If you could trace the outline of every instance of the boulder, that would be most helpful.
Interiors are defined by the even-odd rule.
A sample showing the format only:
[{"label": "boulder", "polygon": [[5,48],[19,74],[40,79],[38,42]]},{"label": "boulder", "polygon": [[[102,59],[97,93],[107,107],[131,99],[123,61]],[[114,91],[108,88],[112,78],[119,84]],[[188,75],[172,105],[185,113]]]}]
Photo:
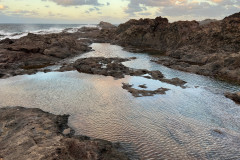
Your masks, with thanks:
[{"label": "boulder", "polygon": [[110,23],[101,21],[101,22],[97,25],[103,29],[107,29],[118,28],[116,26]]}]

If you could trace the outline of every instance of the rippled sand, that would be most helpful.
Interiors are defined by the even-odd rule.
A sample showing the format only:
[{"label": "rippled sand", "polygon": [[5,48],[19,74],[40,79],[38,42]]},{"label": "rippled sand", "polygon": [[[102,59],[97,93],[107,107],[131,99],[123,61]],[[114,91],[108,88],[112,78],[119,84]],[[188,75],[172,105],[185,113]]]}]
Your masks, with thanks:
[{"label": "rippled sand", "polygon": [[[69,124],[76,130],[77,134],[81,134],[113,141],[119,141],[127,148],[134,151],[137,155],[133,155],[132,159],[136,159],[138,155],[142,159],[240,159],[240,106],[223,96],[224,91],[240,91],[240,87],[201,76],[182,72],[166,68],[150,61],[151,57],[145,54],[134,54],[124,51],[120,47],[107,44],[93,44],[94,51],[69,60],[72,61],[80,57],[100,56],[111,57],[131,57],[136,56],[138,59],[128,62],[123,63],[129,67],[153,70],[159,69],[168,78],[178,77],[188,82],[187,84],[188,88],[184,89],[154,80],[150,80],[143,77],[134,77],[128,76],[123,79],[115,80],[114,78],[95,75],[82,74],[75,71],[60,73],[56,72],[46,73],[39,73],[35,75],[24,75],[0,80],[0,106],[13,106],[18,105],[28,107],[36,107],[57,114],[70,114]],[[133,84],[137,86],[145,83],[150,91],[162,87],[171,89],[164,95],[158,95],[151,97],[146,97],[136,98],[126,91],[122,89],[122,82]]]}]

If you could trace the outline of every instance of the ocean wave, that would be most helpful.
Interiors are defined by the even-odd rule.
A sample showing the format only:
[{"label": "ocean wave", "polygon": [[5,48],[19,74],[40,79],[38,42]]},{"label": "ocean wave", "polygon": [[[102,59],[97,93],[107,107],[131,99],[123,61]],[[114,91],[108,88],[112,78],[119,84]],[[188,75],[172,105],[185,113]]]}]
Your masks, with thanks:
[{"label": "ocean wave", "polygon": [[83,27],[97,27],[97,25],[79,25],[81,26],[73,27],[51,27],[47,29],[28,30],[26,30],[22,32],[7,32],[3,30],[0,30],[0,40],[7,39],[5,38],[14,39],[18,39],[20,38],[28,35],[28,33],[38,34],[42,35],[47,34],[58,33],[65,32],[70,33],[74,33],[78,32],[79,29]]}]

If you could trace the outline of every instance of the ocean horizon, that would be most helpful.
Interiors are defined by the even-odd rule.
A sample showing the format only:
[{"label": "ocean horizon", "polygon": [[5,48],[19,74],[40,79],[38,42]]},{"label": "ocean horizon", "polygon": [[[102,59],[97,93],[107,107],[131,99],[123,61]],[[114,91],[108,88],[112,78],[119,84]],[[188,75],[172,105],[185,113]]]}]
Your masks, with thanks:
[{"label": "ocean horizon", "polygon": [[44,34],[59,33],[63,31],[65,31],[69,33],[72,33],[77,32],[78,29],[84,27],[97,27],[97,24],[35,24],[21,23],[23,24],[17,23],[3,23],[1,24],[0,25],[0,40],[6,39],[7,38],[14,39],[18,39],[25,36],[29,33],[40,34]]}]

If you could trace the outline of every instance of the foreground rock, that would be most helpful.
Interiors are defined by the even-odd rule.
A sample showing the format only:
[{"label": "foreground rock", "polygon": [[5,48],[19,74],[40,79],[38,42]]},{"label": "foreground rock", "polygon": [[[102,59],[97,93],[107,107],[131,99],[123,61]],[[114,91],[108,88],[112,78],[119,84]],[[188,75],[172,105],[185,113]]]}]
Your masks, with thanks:
[{"label": "foreground rock", "polygon": [[140,52],[153,52],[164,56],[154,61],[160,64],[176,69],[219,78],[235,82],[240,84],[240,12],[218,21],[214,21],[208,20],[200,23],[196,21],[180,21],[172,23],[168,23],[168,19],[160,17],[153,19],[149,19],[131,20],[123,24],[119,25],[115,32],[115,36],[112,36],[115,43],[120,45],[131,51]]},{"label": "foreground rock", "polygon": [[[166,94],[166,91],[170,90],[166,88],[159,88],[156,90],[141,90],[133,88],[133,85],[127,84],[128,83],[123,83],[123,84],[122,88],[128,91],[129,92],[135,97],[151,96],[153,96],[157,94]],[[144,87],[142,86],[144,89],[145,87],[144,85]]]},{"label": "foreground rock", "polygon": [[238,93],[226,93],[225,96],[230,99],[231,99],[238,104],[240,104],[240,92],[236,92]]},{"label": "foreground rock", "polygon": [[[61,116],[57,116],[43,111],[39,109],[28,109],[20,107],[15,107],[11,108],[0,108],[0,159],[7,160],[24,160],[28,159],[51,160],[55,159],[56,160],[101,160],[127,160],[128,158],[125,154],[119,151],[120,147],[119,144],[114,144],[110,142],[102,140],[96,139],[92,139],[88,137],[84,136],[73,136],[74,131],[68,127],[67,123],[68,119],[68,115]],[[66,134],[65,136],[63,132]]]}]

